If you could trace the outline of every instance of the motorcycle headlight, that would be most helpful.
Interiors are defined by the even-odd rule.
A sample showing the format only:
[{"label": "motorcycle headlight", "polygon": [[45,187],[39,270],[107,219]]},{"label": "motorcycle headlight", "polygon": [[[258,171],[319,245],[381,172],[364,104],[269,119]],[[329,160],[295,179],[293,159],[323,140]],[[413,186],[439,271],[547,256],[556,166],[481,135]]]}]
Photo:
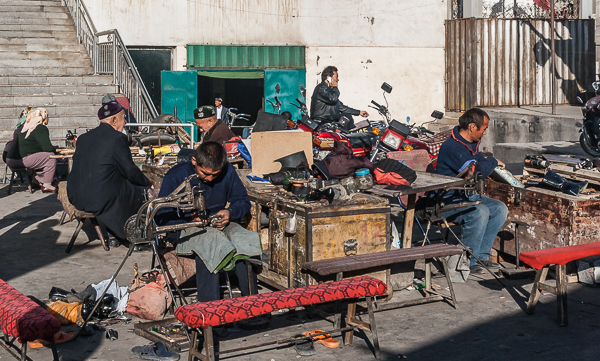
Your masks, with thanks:
[{"label": "motorcycle headlight", "polygon": [[389,132],[388,134],[384,136],[382,142],[389,147],[395,150],[398,150],[400,146],[402,139],[393,134],[394,133]]}]

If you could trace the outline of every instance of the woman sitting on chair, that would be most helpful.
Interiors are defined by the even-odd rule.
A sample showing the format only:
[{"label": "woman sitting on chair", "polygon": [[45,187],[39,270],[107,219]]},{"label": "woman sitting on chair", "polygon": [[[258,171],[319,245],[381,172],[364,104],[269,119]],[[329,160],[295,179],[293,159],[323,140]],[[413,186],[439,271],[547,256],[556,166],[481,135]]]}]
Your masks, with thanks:
[{"label": "woman sitting on chair", "polygon": [[29,106],[22,110],[22,111],[19,117],[19,119],[15,127],[13,134],[6,144],[3,151],[2,159],[6,164],[7,154],[11,147],[19,133],[20,133],[27,118],[28,113],[34,108],[30,106]]},{"label": "woman sitting on chair", "polygon": [[40,184],[42,192],[47,193],[56,193],[57,189],[51,184],[55,179],[56,159],[50,159],[49,156],[54,154],[55,148],[50,141],[48,128],[46,126],[48,123],[48,115],[46,109],[42,108],[35,108],[27,114],[26,120],[20,133],[16,136],[12,145],[7,155],[6,163],[11,169],[22,168],[30,169],[36,173],[35,177]]}]

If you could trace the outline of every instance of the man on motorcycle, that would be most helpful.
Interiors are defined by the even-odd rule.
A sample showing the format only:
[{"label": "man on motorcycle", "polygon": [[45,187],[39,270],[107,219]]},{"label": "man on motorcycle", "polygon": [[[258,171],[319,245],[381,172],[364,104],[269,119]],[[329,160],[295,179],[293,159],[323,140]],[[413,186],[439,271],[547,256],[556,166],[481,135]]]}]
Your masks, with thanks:
[{"label": "man on motorcycle", "polygon": [[327,66],[321,74],[322,82],[317,85],[312,95],[311,101],[310,114],[312,119],[324,122],[334,122],[339,121],[342,116],[346,116],[351,121],[344,129],[352,129],[354,126],[352,115],[359,115],[363,117],[368,117],[369,115],[366,111],[354,109],[346,106],[339,100],[340,93],[338,87],[339,77],[337,68],[333,66]]},{"label": "man on motorcycle", "polygon": [[[455,209],[442,213],[442,216],[455,223],[462,225],[462,242],[473,250],[473,254],[488,268],[498,268],[499,264],[489,261],[490,252],[497,234],[507,219],[508,207],[500,201],[474,193],[470,194],[463,190],[455,190],[450,192],[445,200],[445,204],[481,201],[480,204]],[[505,167],[504,163],[492,157],[485,157],[480,153],[478,148],[482,137],[486,134],[489,123],[489,116],[484,110],[473,108],[464,113],[459,119],[459,125],[453,129],[452,136],[443,143],[439,152],[436,171],[439,174],[455,177],[466,168],[478,164],[473,171],[478,172],[485,178],[491,175],[497,166]],[[473,274],[483,274],[485,270],[476,264],[476,259],[472,258],[470,262],[470,269]]]}]

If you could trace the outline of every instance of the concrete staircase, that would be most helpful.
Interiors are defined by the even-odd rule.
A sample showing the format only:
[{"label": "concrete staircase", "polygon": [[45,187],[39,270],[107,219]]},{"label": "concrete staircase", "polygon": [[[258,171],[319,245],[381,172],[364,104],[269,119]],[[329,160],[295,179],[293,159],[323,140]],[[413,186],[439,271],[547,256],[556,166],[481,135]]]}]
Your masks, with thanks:
[{"label": "concrete staircase", "polygon": [[63,146],[67,130],[77,129],[78,135],[98,125],[97,111],[105,93],[114,93],[119,90],[112,83],[112,76],[95,75],[89,58],[83,46],[78,43],[73,22],[67,10],[59,0],[0,0],[0,145],[3,149],[5,143],[11,136],[20,113],[25,106],[45,107],[48,111],[50,135],[53,144]]}]

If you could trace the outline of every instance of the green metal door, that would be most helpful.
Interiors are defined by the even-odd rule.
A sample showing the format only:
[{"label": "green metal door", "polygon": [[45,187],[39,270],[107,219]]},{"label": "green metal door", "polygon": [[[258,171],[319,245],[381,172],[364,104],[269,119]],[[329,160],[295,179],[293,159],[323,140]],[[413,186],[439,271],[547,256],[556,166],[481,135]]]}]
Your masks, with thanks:
[{"label": "green metal door", "polygon": [[[303,100],[301,96],[300,86],[306,86],[306,71],[302,69],[284,70],[274,69],[265,69],[264,87],[265,107],[266,112],[276,113],[268,100],[276,104],[275,97],[277,94],[282,105],[281,112],[288,110],[292,113],[292,119],[300,119],[300,110],[290,103],[298,105],[296,98]],[[276,88],[278,84],[280,88],[279,94],[276,93]]]},{"label": "green metal door", "polygon": [[[193,112],[197,105],[197,96],[198,86],[197,71],[191,70],[186,71],[162,71],[161,74],[162,102],[161,100],[162,113],[168,113],[175,114],[174,108],[177,107],[177,116],[183,123],[194,123],[194,117]],[[195,141],[197,141],[197,131],[193,136]]]}]

